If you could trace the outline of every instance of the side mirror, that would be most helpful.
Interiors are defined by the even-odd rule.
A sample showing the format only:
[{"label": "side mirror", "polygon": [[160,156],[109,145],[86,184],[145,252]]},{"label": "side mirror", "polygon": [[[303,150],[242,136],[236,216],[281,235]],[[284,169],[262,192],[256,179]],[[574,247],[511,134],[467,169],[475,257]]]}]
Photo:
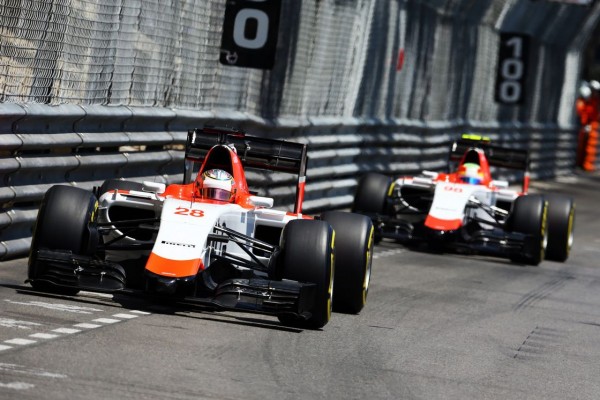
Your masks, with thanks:
[{"label": "side mirror", "polygon": [[249,197],[249,203],[254,206],[257,207],[271,208],[272,207],[274,202],[273,198],[258,196],[253,195]]},{"label": "side mirror", "polygon": [[146,192],[157,193],[162,193],[166,190],[166,185],[163,183],[159,183],[147,181],[143,181],[143,188],[142,190]]},{"label": "side mirror", "polygon": [[509,187],[509,185],[508,181],[498,180],[492,180],[491,184],[496,187],[501,189],[505,189]]}]

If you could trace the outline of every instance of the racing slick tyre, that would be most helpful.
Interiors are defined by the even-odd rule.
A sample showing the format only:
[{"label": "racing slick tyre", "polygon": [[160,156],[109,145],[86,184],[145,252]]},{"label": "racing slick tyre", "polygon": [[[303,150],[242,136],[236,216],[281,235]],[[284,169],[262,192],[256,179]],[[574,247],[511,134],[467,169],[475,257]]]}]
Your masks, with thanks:
[{"label": "racing slick tyre", "polygon": [[567,196],[555,194],[544,195],[548,202],[548,243],[546,253],[546,259],[553,261],[563,262],[567,260],[573,243],[573,234],[575,211],[575,205],[573,199]]},{"label": "racing slick tyre", "polygon": [[354,202],[352,206],[352,212],[364,214],[386,214],[387,210],[387,202],[388,192],[392,181],[390,177],[376,173],[367,173],[360,178],[355,195]]},{"label": "racing slick tyre", "polygon": [[45,265],[37,260],[38,251],[43,249],[68,251],[80,255],[92,255],[95,251],[99,238],[96,227],[98,202],[96,196],[91,192],[75,187],[58,185],[52,187],[46,192],[39,209],[36,222],[34,227],[28,265],[28,277],[31,281],[32,287],[38,290],[62,294],[73,295],[80,291],[76,288],[60,286],[51,283],[55,277],[45,276],[47,271]]},{"label": "racing slick tyre", "polygon": [[508,218],[507,223],[508,230],[514,232],[522,233],[528,235],[525,240],[524,251],[511,255],[510,259],[514,262],[537,266],[544,259],[548,241],[548,203],[542,195],[525,195],[517,198],[513,205],[512,211]]},{"label": "racing slick tyre", "polygon": [[[392,183],[392,179],[388,176],[376,173],[367,173],[360,178],[356,191],[351,211],[355,213],[368,215],[371,217],[378,215],[387,215],[391,214],[391,210],[388,204],[388,196]],[[377,228],[375,234],[375,242],[378,243],[382,240],[381,228]]]},{"label": "racing slick tyre", "polygon": [[328,222],[313,220],[292,220],[285,227],[283,231],[280,246],[282,250],[280,257],[281,262],[279,267],[283,278],[297,281],[303,283],[314,283],[316,286],[314,302],[311,312],[311,316],[307,319],[289,315],[279,315],[278,318],[283,324],[295,327],[317,329],[323,327],[330,319],[332,308],[332,298],[334,278],[334,232]]},{"label": "racing slick tyre", "polygon": [[357,314],[365,307],[370,282],[374,237],[374,228],[370,219],[363,215],[334,211],[322,213],[321,219],[328,222],[333,228],[335,233],[335,264],[333,300],[333,311]]}]

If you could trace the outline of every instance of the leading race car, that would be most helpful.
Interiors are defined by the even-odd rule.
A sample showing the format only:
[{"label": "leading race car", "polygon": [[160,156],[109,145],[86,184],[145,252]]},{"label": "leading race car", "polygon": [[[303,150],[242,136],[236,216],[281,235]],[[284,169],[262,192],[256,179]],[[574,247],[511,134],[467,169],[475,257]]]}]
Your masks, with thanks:
[{"label": "leading race car", "polygon": [[[189,131],[185,155],[184,183],[171,185],[110,179],[92,192],[69,186],[54,186],[46,194],[40,207],[33,236],[28,268],[28,280],[35,289],[75,295],[80,289],[110,292],[137,292],[206,305],[219,309],[233,309],[276,315],[283,324],[319,329],[329,321],[332,310],[358,314],[365,304],[370,280],[374,232],[371,220],[363,215],[333,211],[324,213],[317,219],[301,213],[306,173],[307,147],[303,144],[250,136],[235,130],[205,127]],[[273,199],[252,194],[246,181],[245,168],[298,174],[296,202],[293,213],[272,209]]]},{"label": "leading race car", "polygon": [[[564,262],[568,257],[573,241],[575,206],[573,199],[567,196],[555,194],[528,194],[529,178],[529,156],[527,151],[491,145],[490,139],[476,135],[464,135],[451,146],[449,165],[458,164],[454,172],[444,173],[425,171],[421,175],[413,177],[403,177],[393,180],[386,175],[370,173],[362,177],[357,188],[352,211],[370,216],[374,222],[376,242],[384,238],[391,238],[406,244],[426,244],[437,250],[453,250],[466,253],[476,253],[510,258],[513,262],[537,266],[544,258]],[[492,180],[490,167],[517,169],[523,172],[522,191],[510,189],[507,181]]]}]

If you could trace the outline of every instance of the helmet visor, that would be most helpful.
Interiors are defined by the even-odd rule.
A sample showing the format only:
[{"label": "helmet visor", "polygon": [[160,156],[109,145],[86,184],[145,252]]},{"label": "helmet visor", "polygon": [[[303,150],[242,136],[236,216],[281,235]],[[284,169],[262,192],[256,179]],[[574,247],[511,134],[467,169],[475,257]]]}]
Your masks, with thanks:
[{"label": "helmet visor", "polygon": [[202,198],[211,199],[221,201],[230,201],[233,197],[233,193],[224,189],[216,188],[201,188],[200,193]]},{"label": "helmet visor", "polygon": [[481,179],[480,178],[468,177],[464,176],[460,179],[464,182],[470,184],[479,184],[481,183]]}]

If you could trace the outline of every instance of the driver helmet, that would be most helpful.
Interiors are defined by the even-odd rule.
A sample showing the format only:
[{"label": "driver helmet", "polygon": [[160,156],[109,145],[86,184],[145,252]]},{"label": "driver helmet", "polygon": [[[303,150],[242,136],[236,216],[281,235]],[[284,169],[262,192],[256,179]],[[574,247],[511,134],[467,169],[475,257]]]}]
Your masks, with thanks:
[{"label": "driver helmet", "polygon": [[479,165],[475,163],[465,163],[458,169],[458,176],[461,181],[466,183],[473,184],[480,184],[483,179],[483,175],[481,169]]},{"label": "driver helmet", "polygon": [[583,82],[579,89],[579,94],[582,99],[587,100],[591,97],[592,93],[592,90],[590,86],[587,82]]},{"label": "driver helmet", "polygon": [[596,80],[591,80],[589,83],[590,88],[594,91],[596,92],[600,92],[600,82]]},{"label": "driver helmet", "polygon": [[226,171],[219,169],[211,169],[204,172],[201,177],[202,178],[198,183],[197,181],[199,196],[202,198],[228,202],[232,201],[235,193],[234,188],[234,180],[232,175]]}]

